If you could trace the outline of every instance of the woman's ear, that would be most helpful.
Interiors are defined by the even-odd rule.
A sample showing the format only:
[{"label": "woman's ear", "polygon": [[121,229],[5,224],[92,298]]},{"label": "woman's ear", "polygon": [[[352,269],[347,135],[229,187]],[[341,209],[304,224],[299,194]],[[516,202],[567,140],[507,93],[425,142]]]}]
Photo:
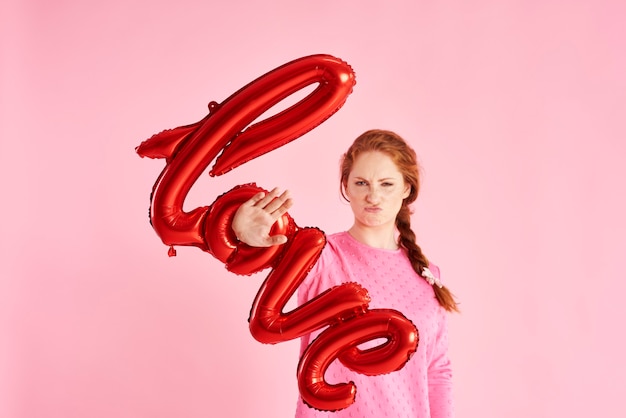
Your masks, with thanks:
[{"label": "woman's ear", "polygon": [[343,198],[346,202],[350,203],[350,199],[349,199],[347,190],[346,183],[342,182],[340,186],[340,193]]},{"label": "woman's ear", "polygon": [[406,199],[410,194],[412,190],[412,186],[411,185],[407,183],[405,186],[405,189],[403,193],[403,199]]}]

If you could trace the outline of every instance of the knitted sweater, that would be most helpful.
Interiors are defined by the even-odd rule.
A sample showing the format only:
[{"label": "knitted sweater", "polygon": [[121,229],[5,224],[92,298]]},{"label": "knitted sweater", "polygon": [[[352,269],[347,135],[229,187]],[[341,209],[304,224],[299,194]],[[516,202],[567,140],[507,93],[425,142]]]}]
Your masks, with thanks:
[{"label": "knitted sweater", "polygon": [[[369,308],[391,308],[401,312],[414,323],[419,332],[419,344],[416,352],[401,370],[384,375],[368,376],[351,371],[338,361],[332,363],[325,374],[326,382],[335,383],[354,381],[357,389],[355,403],[342,410],[334,412],[319,411],[308,406],[299,398],[295,418],[315,418],[322,417],[343,418],[347,417],[360,418],[453,418],[451,395],[451,370],[447,352],[448,341],[446,313],[436,300],[432,286],[414,271],[404,250],[390,250],[373,248],[358,242],[347,231],[327,236],[327,244],[318,261],[298,290],[298,300],[299,306],[327,289],[345,282],[357,282],[367,289],[371,297]],[[301,353],[309,344],[316,335],[308,335],[301,338]],[[439,269],[431,264],[428,268],[439,278]]]}]

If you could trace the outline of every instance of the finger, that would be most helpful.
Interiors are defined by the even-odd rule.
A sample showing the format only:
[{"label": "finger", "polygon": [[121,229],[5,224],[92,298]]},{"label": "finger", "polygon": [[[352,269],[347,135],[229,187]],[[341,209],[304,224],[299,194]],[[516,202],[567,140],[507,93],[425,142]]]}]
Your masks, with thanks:
[{"label": "finger", "polygon": [[284,215],[293,205],[293,200],[289,197],[284,203],[273,212],[272,213],[273,218],[277,219]]},{"label": "finger", "polygon": [[243,203],[242,206],[254,206],[266,196],[266,192],[259,192]]},{"label": "finger", "polygon": [[265,208],[269,202],[270,203],[277,196],[279,192],[278,188],[273,188],[269,193],[265,194],[262,198],[257,201],[256,200],[255,206],[262,207],[260,208]]},{"label": "finger", "polygon": [[277,219],[284,215],[293,205],[293,199],[289,198],[280,206],[273,214],[276,218]]},{"label": "finger", "polygon": [[279,196],[275,198],[270,202],[266,205],[265,210],[273,214],[273,212],[280,208],[290,197],[290,194],[288,190],[284,192]]}]

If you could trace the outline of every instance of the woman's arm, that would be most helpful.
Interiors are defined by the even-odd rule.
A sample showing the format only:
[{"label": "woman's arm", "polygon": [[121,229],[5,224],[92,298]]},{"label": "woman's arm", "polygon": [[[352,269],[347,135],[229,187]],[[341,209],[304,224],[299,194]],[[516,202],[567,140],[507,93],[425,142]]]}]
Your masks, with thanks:
[{"label": "woman's arm", "polygon": [[[444,309],[440,309],[437,316],[438,324],[436,337],[433,349],[433,353],[428,370],[429,399],[431,414],[431,418],[450,418],[454,417],[453,403],[452,398],[452,371],[450,361],[448,355],[448,347],[449,343],[448,334],[448,325],[447,314]],[[440,269],[435,265],[428,266],[433,272],[437,278],[440,278]]]},{"label": "woman's arm", "polygon": [[432,359],[428,369],[428,381],[429,399],[431,414],[431,418],[450,418],[454,417],[452,397],[452,373],[450,361],[448,355],[448,334],[446,313],[444,312],[441,319],[437,337],[436,337],[434,350]]}]

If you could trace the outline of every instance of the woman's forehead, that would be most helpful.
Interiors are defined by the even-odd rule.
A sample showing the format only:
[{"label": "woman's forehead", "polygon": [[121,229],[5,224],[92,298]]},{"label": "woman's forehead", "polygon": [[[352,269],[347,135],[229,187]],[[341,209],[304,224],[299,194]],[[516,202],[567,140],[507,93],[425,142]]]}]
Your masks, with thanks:
[{"label": "woman's forehead", "polygon": [[374,178],[382,179],[385,178],[395,178],[402,177],[402,175],[398,168],[391,158],[386,154],[376,151],[368,151],[357,156],[352,167],[350,174],[351,177]]}]

